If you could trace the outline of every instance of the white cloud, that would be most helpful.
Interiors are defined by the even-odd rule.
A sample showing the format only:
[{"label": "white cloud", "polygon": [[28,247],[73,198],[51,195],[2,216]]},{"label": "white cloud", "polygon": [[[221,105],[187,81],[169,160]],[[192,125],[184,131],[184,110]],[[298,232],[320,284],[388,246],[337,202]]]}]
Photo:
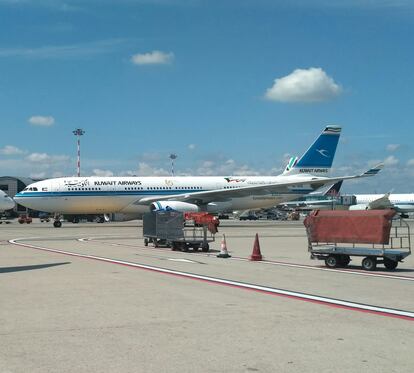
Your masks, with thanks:
[{"label": "white cloud", "polygon": [[6,155],[19,155],[24,154],[27,152],[11,145],[7,145],[0,149],[0,153]]},{"label": "white cloud", "polygon": [[0,158],[0,169],[3,175],[9,174],[7,175],[32,176],[38,178],[60,177],[60,176],[72,174],[76,166],[75,161],[71,162],[71,158],[69,156],[61,155],[53,155],[37,152],[39,153],[33,153],[27,154],[23,157],[4,157]]},{"label": "white cloud", "polygon": [[275,79],[274,84],[271,88],[267,89],[265,96],[268,100],[284,102],[320,102],[332,99],[341,94],[342,88],[329,76],[320,68],[312,68],[306,69],[296,69],[290,74],[281,78]]},{"label": "white cloud", "polygon": [[132,171],[132,174],[139,176],[167,176],[171,174],[170,171],[168,171],[162,168],[158,168],[150,166],[148,163],[144,162],[139,162],[137,171]]},{"label": "white cloud", "polygon": [[28,119],[28,122],[33,125],[39,126],[48,127],[52,126],[55,122],[55,121],[54,117],[50,116],[33,116]]},{"label": "white cloud", "polygon": [[113,172],[109,170],[93,169],[93,174],[96,176],[107,177],[114,176],[114,174]]},{"label": "white cloud", "polygon": [[136,65],[146,65],[163,64],[167,64],[172,63],[172,62],[174,58],[174,54],[171,52],[167,53],[160,51],[155,50],[155,51],[140,54],[140,53],[136,54],[131,57],[131,62]]},{"label": "white cloud", "polygon": [[30,178],[35,179],[42,179],[46,178],[46,172],[39,172],[37,173],[35,172],[30,174]]},{"label": "white cloud", "polygon": [[389,144],[386,146],[386,150],[390,152],[393,152],[397,150],[400,146],[400,144]]},{"label": "white cloud", "polygon": [[409,159],[407,162],[407,166],[410,167],[414,167],[414,159]]},{"label": "white cloud", "polygon": [[253,169],[247,165],[238,165],[236,161],[232,159],[229,159],[225,161],[215,162],[211,160],[204,160],[199,168],[197,169],[196,174],[205,176],[222,175],[232,175],[245,176],[250,175],[252,176],[260,174],[260,171]]},{"label": "white cloud", "polygon": [[110,39],[106,40],[101,40],[77,44],[67,45],[60,45],[19,48],[0,48],[0,58],[9,58],[13,57],[29,59],[63,59],[84,58],[95,55],[110,53],[117,48],[128,41],[127,39]]},{"label": "white cloud", "polygon": [[390,156],[386,158],[383,162],[385,166],[394,166],[398,164],[399,162],[399,161],[395,156],[391,155]]},{"label": "white cloud", "polygon": [[188,147],[189,150],[195,150],[196,146],[195,144],[189,144]]},{"label": "white cloud", "polygon": [[26,157],[26,160],[33,163],[42,163],[46,165],[54,164],[57,163],[66,162],[70,160],[70,157],[65,155],[49,155],[45,153],[32,153]]}]

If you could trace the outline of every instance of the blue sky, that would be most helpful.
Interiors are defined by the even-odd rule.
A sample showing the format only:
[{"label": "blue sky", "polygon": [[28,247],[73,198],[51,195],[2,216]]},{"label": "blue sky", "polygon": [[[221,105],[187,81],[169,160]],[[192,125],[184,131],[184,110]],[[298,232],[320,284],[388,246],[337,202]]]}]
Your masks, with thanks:
[{"label": "blue sky", "polygon": [[386,167],[380,176],[366,181],[347,183],[343,189],[352,192],[412,192],[414,177],[413,125],[414,88],[412,35],[414,31],[414,2],[400,0],[300,1],[241,0],[237,1],[168,0],[0,0],[0,110],[2,135],[0,139],[0,175],[50,177],[76,174],[76,140],[71,131],[79,127],[87,131],[82,138],[82,175],[166,175],[170,171],[169,153],[177,153],[176,173],[190,175],[279,174],[289,156],[302,154],[326,124],[342,124],[343,132],[335,160],[335,174],[347,174],[361,171],[378,161],[385,161]]}]

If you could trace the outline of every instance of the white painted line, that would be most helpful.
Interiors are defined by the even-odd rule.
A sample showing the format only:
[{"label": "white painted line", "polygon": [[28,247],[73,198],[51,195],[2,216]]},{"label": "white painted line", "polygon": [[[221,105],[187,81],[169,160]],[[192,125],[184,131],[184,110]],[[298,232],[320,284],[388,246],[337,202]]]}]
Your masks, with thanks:
[{"label": "white painted line", "polygon": [[180,262],[189,263],[198,264],[197,262],[190,260],[182,258],[167,258],[167,260],[176,262]]},{"label": "white painted line", "polygon": [[246,283],[200,275],[153,266],[113,259],[76,253],[56,249],[52,249],[23,243],[16,239],[8,241],[12,244],[29,248],[83,258],[127,266],[180,277],[239,288],[280,296],[336,307],[357,311],[371,313],[379,315],[414,321],[414,312],[358,303],[344,300],[325,297],[309,294],[281,289]]},{"label": "white painted line", "polygon": [[[265,260],[254,262],[260,264],[266,264],[279,266],[313,270],[349,274],[368,277],[374,277],[391,279],[395,280],[414,281],[414,277],[408,276],[389,274],[382,273],[368,272],[363,270],[341,269],[340,268],[334,269],[323,267],[308,265],[285,262],[275,261],[269,260],[263,259]],[[116,243],[112,243],[99,241],[99,237],[92,237],[88,238],[84,238],[78,239],[78,241],[87,242],[98,242],[105,245],[134,247],[139,249],[148,248],[152,250],[165,251],[164,249],[124,244]],[[251,261],[247,258],[239,257],[234,255],[228,260]],[[198,253],[192,253],[192,255],[195,255],[208,257],[212,257],[212,254]],[[176,252],[177,255],[181,252]]]}]

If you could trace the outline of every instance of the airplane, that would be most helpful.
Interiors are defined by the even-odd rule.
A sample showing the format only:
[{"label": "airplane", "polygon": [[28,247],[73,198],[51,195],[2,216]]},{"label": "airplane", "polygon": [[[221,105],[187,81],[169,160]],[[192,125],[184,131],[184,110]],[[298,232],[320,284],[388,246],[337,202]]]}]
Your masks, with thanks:
[{"label": "airplane", "polygon": [[206,211],[212,213],[217,213],[273,207],[285,201],[296,199],[319,188],[343,180],[347,180],[376,175],[382,169],[381,164],[360,175],[333,177],[327,177],[332,164],[342,127],[328,125],[315,141],[296,163],[289,170],[278,176],[263,176],[169,177],[66,177],[44,180],[31,184],[15,196],[15,201],[26,207],[36,210],[55,213],[54,227],[62,226],[59,214],[105,214],[109,213],[140,214],[151,211],[173,210],[180,211]]},{"label": "airplane", "polygon": [[298,209],[308,211],[315,209],[332,209],[338,202],[338,198],[340,194],[340,189],[344,180],[341,180],[336,183],[330,186],[324,191],[316,191],[309,194],[297,200],[284,202],[277,207],[287,209]]},{"label": "airplane", "polygon": [[387,193],[385,194],[355,194],[356,204],[349,207],[349,210],[359,210],[380,209],[384,209],[391,208],[400,213],[404,217],[408,217],[407,213],[414,212],[414,193],[399,194],[395,194]]},{"label": "airplane", "polygon": [[15,203],[13,199],[7,195],[4,191],[0,190],[0,213],[4,212],[4,211],[12,209],[15,207]]},{"label": "airplane", "polygon": [[2,224],[4,219],[7,225],[9,222],[9,217],[5,211],[12,209],[15,207],[15,203],[13,199],[7,195],[4,191],[0,190],[0,224]]}]

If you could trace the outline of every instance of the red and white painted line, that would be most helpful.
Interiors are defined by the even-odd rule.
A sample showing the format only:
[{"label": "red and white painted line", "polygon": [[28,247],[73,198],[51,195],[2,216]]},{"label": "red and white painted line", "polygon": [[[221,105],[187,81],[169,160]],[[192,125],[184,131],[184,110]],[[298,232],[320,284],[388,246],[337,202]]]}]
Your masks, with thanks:
[{"label": "red and white painted line", "polygon": [[[383,278],[407,281],[414,281],[414,277],[401,275],[373,272],[368,272],[364,270],[358,270],[342,268],[337,268],[335,269],[324,267],[293,263],[270,260],[263,259],[265,260],[255,262],[255,263],[272,265],[295,268],[331,272],[338,273],[342,273],[361,276]],[[81,238],[77,241],[84,242],[98,242],[102,244],[110,246],[129,247],[154,250],[165,252],[165,249],[148,246],[149,247],[128,244],[116,243],[112,243],[99,240],[99,237],[91,237],[87,238]],[[250,261],[250,259],[236,256],[232,254],[232,257],[227,260]],[[191,254],[201,256],[210,257],[213,255],[206,253],[195,252]],[[180,252],[171,251],[171,253],[180,254]]]},{"label": "red and white painted line", "polygon": [[285,297],[333,307],[385,316],[407,320],[414,321],[414,312],[358,303],[344,300],[325,297],[298,292],[235,281],[207,276],[190,273],[137,263],[90,255],[81,254],[57,249],[52,249],[20,242],[21,239],[8,240],[12,244],[38,250],[93,260],[135,268],[188,279],[202,281],[207,283],[254,291],[266,294]]}]

